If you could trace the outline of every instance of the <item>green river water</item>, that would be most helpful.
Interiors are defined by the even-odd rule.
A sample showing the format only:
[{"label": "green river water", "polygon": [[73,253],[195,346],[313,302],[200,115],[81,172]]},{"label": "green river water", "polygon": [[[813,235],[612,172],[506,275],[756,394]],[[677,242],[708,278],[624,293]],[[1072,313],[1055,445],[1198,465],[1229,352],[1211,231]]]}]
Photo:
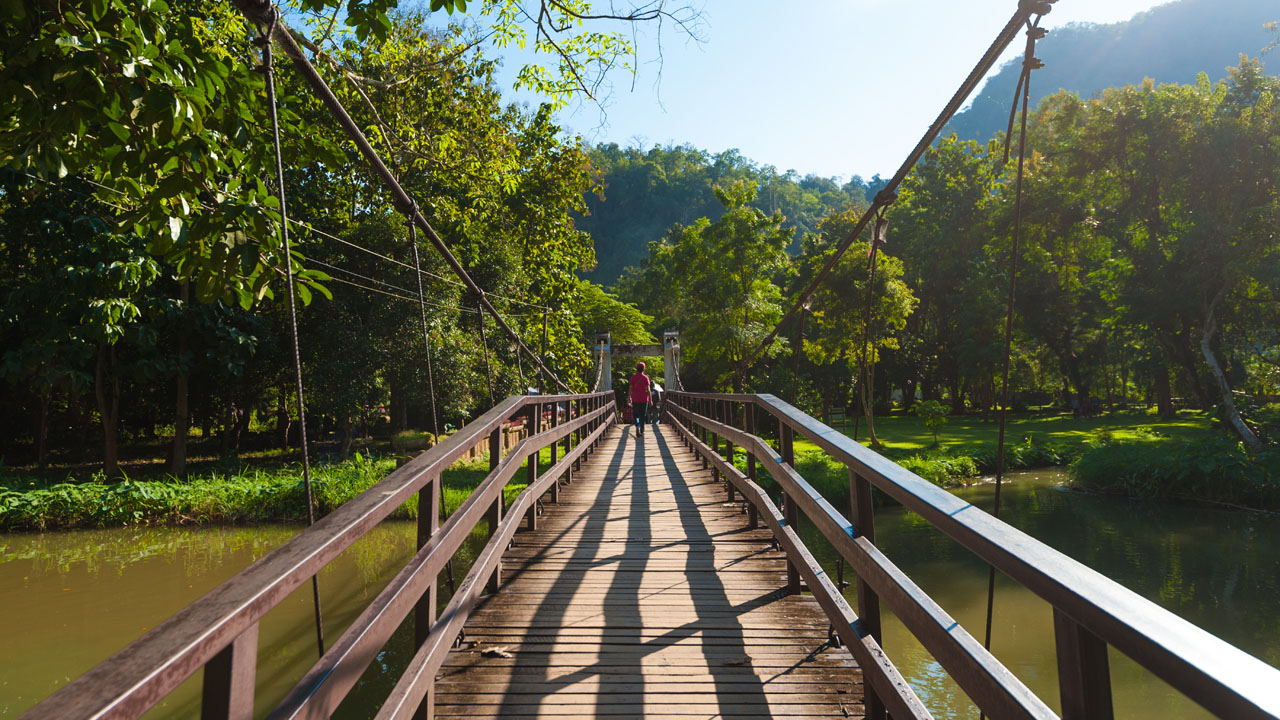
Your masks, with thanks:
[{"label": "green river water", "polygon": [[[13,717],[295,534],[298,528],[254,527],[250,528],[147,528],[0,535],[0,719]],[[1016,473],[1004,492],[1003,519],[1275,666],[1280,661],[1280,517],[1078,494],[1060,489],[1061,471]],[[894,507],[877,512],[877,541],[884,551],[968,630],[981,639],[985,608],[986,566],[916,516]],[[327,638],[336,638],[412,554],[414,531],[411,522],[386,522],[350,549],[319,575]],[[1052,707],[1057,705],[1056,667],[1049,606],[1015,584],[998,577],[993,652]],[[309,587],[305,586],[265,618],[261,626],[257,696],[260,717],[296,682],[315,657]],[[885,617],[885,649],[939,720],[978,716],[941,669],[893,618]],[[1112,652],[1112,678],[1118,718],[1181,720],[1208,715],[1146,672]],[[368,718],[412,653],[409,632],[401,631],[378,658],[338,714],[339,718]],[[199,679],[196,675],[147,716],[154,718],[197,718]],[[806,543],[834,576],[834,556],[817,534],[807,529]],[[956,493],[988,510],[994,487],[981,484]],[[461,553],[455,568],[460,578],[484,539],[477,533]]]}]

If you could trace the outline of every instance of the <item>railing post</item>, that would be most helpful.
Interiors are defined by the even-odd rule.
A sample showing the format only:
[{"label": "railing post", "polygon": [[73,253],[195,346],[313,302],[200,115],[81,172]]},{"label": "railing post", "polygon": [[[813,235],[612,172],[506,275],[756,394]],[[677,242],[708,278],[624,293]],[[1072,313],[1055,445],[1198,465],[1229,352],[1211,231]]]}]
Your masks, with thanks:
[{"label": "railing post", "polygon": [[[566,423],[570,423],[575,417],[576,401],[570,399],[566,406]],[[564,444],[564,452],[567,457],[573,447],[571,445],[573,433],[569,432],[563,440]],[[573,473],[576,463],[571,463],[566,470],[565,475],[566,483],[571,483],[573,478]]]},{"label": "railing post", "polygon": [[[848,473],[849,482],[850,520],[854,524],[858,534],[869,542],[875,543],[874,520],[871,485],[868,480],[849,468]],[[857,581],[857,595],[858,615],[867,634],[874,638],[877,643],[882,643],[882,632],[879,597],[860,576]],[[868,684],[865,688],[865,707],[868,720],[884,720],[886,716],[885,706],[872,688]]]},{"label": "railing post", "polygon": [[[531,487],[537,482],[540,451],[533,438],[538,432],[540,413],[540,407],[538,403],[531,403],[527,406],[525,423],[530,447],[534,448],[532,453],[528,457],[526,461],[526,481],[527,487]],[[527,512],[526,517],[528,530],[533,531],[537,530],[537,504],[536,499]]]},{"label": "railing post", "polygon": [[254,623],[204,666],[202,706],[201,715],[202,720],[253,720],[254,696],[259,625]]},{"label": "railing post", "polygon": [[[558,427],[559,421],[558,402],[554,401],[550,403],[550,425],[553,430]],[[550,456],[550,462],[553,466],[558,462],[559,452],[559,445],[558,441],[552,441],[549,445],[551,451]],[[559,483],[559,477],[555,481]]]},{"label": "railing post", "polygon": [[[722,421],[725,425],[733,426],[736,413],[735,407],[733,401],[725,401],[725,416]],[[730,439],[726,438],[726,457],[729,465],[733,467],[735,459],[735,447]],[[733,502],[735,498],[735,491],[734,486],[727,476],[726,479],[727,502]]]},{"label": "railing post", "polygon": [[[417,548],[422,549],[437,531],[439,526],[441,495],[441,478],[437,476],[430,479],[418,493]],[[438,581],[433,577],[415,606],[414,613],[414,628],[415,648],[421,647],[429,638],[429,632],[437,617],[438,593]],[[434,703],[435,699],[434,680],[431,680],[426,693],[415,715],[415,720],[431,720],[434,716]]]},{"label": "railing post", "polygon": [[[719,400],[714,399],[710,401],[711,408],[710,413],[710,418],[714,421],[719,422],[723,422],[723,403]],[[713,432],[712,452],[716,455],[720,455],[719,434]],[[712,480],[719,483],[722,479],[721,474],[717,466],[712,464]]]},{"label": "railing post", "polygon": [[[794,432],[790,426],[785,423],[781,422],[779,431],[782,463],[789,467],[794,467],[794,455],[793,440]],[[783,513],[786,523],[798,533],[798,511],[795,503],[784,489],[783,494]],[[787,565],[788,589],[794,593],[799,593],[801,589],[801,581],[797,567],[788,558]]]},{"label": "railing post", "polygon": [[1062,713],[1063,720],[1112,720],[1114,717],[1106,643],[1055,607],[1053,611]]},{"label": "railing post", "polygon": [[[744,405],[744,430],[751,435],[756,435],[755,420],[755,404],[751,402]],[[747,449],[747,477],[754,484],[757,480],[757,473],[756,456],[752,449]],[[748,523],[751,530],[759,527],[758,508],[752,503],[748,503]]]},{"label": "railing post", "polygon": [[[497,533],[505,510],[505,487],[499,489],[499,494],[490,507],[486,515],[486,519],[488,523],[488,537],[491,537]],[[490,448],[490,472],[496,469],[501,459],[501,441],[502,427],[501,425],[490,434],[489,444]],[[487,585],[488,591],[495,594],[498,590],[501,582],[502,568],[501,560],[499,560]]]}]

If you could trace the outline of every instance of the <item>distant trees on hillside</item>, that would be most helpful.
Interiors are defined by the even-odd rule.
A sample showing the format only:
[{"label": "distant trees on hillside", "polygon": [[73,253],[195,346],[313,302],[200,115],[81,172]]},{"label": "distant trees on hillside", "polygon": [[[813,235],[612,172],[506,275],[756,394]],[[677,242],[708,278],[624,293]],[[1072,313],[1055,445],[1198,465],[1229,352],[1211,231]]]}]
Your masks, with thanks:
[{"label": "distant trees on hillside", "polygon": [[[1178,398],[1187,405],[1213,410],[1250,450],[1261,448],[1260,428],[1250,420],[1252,407],[1276,400],[1280,317],[1280,77],[1265,75],[1259,62],[1242,60],[1225,81],[1211,83],[1205,74],[1193,85],[1131,85],[1107,90],[1094,100],[1060,92],[1045,99],[1031,117],[1017,294],[1013,384],[1015,406],[1050,403],[1084,414],[1146,398],[1167,416]],[[995,408],[1003,355],[1002,328],[1013,222],[1011,176],[998,140],[985,144],[951,137],[929,149],[888,211],[889,228],[872,307],[872,356],[878,360],[868,403],[886,408],[895,394],[908,406],[916,398],[949,402],[951,413],[988,412]],[[795,358],[801,327],[788,327],[754,376],[758,388],[790,395],[812,411],[853,397],[865,323],[865,244],[842,261],[804,315],[803,363]],[[725,325],[743,325],[723,298],[702,298],[697,284],[721,279],[711,263],[677,262],[681,274],[661,273],[685,226],[674,226],[665,241],[650,244],[651,255],[620,284],[622,298],[676,327],[694,317],[716,315]],[[752,303],[777,302],[778,312],[811,274],[824,246],[845,235],[856,206],[821,220],[786,268],[760,261],[753,270],[756,281],[771,281],[781,293],[752,292]],[[727,387],[722,356],[733,354],[717,336],[686,335],[686,357],[695,361],[685,374]]]}]

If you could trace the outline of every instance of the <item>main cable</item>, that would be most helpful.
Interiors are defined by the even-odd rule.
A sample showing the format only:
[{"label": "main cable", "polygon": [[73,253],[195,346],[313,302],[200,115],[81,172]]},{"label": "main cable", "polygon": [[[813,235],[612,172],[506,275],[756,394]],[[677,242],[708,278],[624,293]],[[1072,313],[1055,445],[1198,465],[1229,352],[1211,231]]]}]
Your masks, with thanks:
[{"label": "main cable", "polygon": [[272,0],[233,0],[241,12],[252,21],[269,27],[268,38],[275,40],[292,60],[301,75],[316,93],[363,156],[370,167],[390,192],[395,206],[410,217],[416,226],[425,234],[453,272],[479,299],[479,306],[494,318],[496,323],[539,368],[546,370],[557,386],[568,393],[572,390],[542,363],[541,359],[527,347],[523,341],[492,304],[420,211],[416,204],[370,143],[359,126],[304,54],[290,30],[277,22],[279,13]]},{"label": "main cable", "polygon": [[[872,309],[874,297],[874,287],[878,261],[879,247],[886,242],[885,234],[887,225],[883,207],[878,213],[868,256],[868,281],[864,317],[864,332],[860,348],[859,371],[860,399],[863,412],[855,416],[854,440],[857,440],[862,413],[870,415],[871,390],[873,379],[873,370],[868,370],[868,360],[869,346],[873,339],[871,335]],[[869,418],[868,433],[875,443],[874,428]],[[874,356],[871,363],[874,368]]]},{"label": "main cable", "polygon": [[[1021,94],[1021,118],[1015,188],[1014,215],[1014,229],[1011,242],[1004,344],[1004,357],[996,463],[996,479],[993,514],[997,519],[1000,515],[1002,482],[1005,463],[1005,449],[1011,361],[1013,322],[1015,313],[1016,281],[1021,234],[1022,204],[1031,73],[1043,66],[1043,62],[1035,57],[1035,42],[1047,34],[1039,25],[1044,13],[1039,13],[1033,23],[1028,19],[1026,32],[1027,38],[1018,90]],[[990,564],[988,580],[984,648],[990,651],[992,634],[994,599],[995,566]],[[1006,135],[1006,159],[1009,139]],[[1015,95],[1014,108],[1019,104]]]},{"label": "main cable", "polygon": [[[277,11],[271,17],[264,34],[258,39],[263,47],[263,68],[268,106],[272,128],[272,139],[274,148],[277,191],[280,207],[280,234],[285,253],[290,325],[295,373],[300,442],[305,499],[307,507],[308,526],[314,525],[315,517],[306,428],[305,400],[300,351],[292,253],[288,230],[288,221],[284,174],[274,78],[272,45],[270,39],[279,19]],[[318,587],[318,575],[311,576],[316,637],[319,655],[323,656],[325,652],[321,608]]]}]

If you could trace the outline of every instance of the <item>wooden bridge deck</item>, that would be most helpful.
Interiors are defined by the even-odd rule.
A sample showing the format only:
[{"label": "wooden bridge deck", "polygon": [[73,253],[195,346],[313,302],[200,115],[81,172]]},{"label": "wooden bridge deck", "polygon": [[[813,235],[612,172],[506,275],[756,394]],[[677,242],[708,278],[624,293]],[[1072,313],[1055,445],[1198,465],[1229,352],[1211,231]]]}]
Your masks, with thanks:
[{"label": "wooden bridge deck", "polygon": [[519,533],[504,559],[502,588],[474,612],[466,626],[466,642],[448,656],[436,685],[436,717],[655,717],[672,718],[863,717],[861,672],[847,650],[827,646],[828,620],[810,595],[787,595],[784,553],[772,549],[768,529],[749,530],[745,516],[670,429],[649,430],[641,444],[630,431],[611,430],[601,447],[540,519],[539,530]]}]

